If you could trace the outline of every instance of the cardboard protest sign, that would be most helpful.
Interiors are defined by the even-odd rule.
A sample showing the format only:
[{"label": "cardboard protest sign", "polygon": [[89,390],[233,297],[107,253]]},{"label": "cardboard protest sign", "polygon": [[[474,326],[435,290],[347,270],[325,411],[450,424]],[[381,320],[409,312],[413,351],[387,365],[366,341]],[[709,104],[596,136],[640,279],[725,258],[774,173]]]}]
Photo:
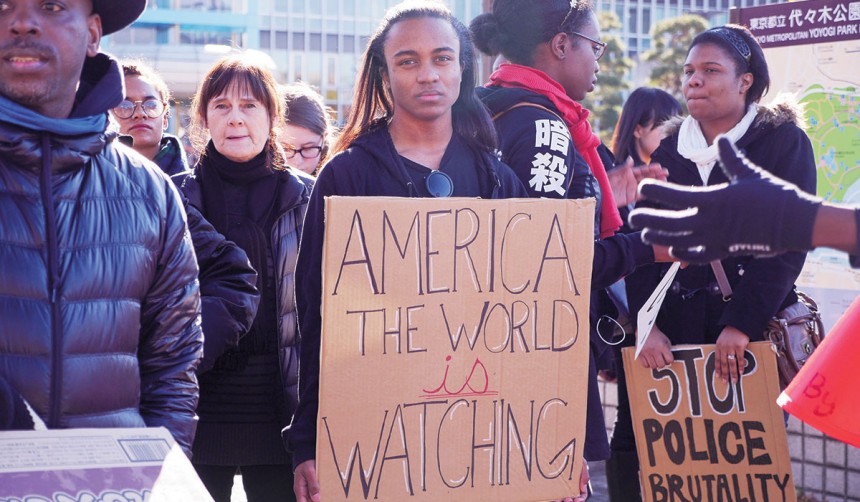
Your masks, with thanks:
[{"label": "cardboard protest sign", "polygon": [[783,413],[775,402],[779,392],[775,355],[768,342],[755,342],[748,345],[745,357],[747,364],[743,375],[736,384],[725,384],[714,375],[715,361],[714,345],[690,345],[673,347],[674,363],[660,370],[646,369],[635,359],[632,347],[622,350],[639,459],[643,501],[662,502],[689,500],[730,501],[794,501],[796,496],[788,449]]},{"label": "cardboard protest sign", "polygon": [[187,457],[164,428],[117,428],[113,429],[76,429],[29,431],[0,431],[0,498],[1,502],[61,502],[92,501],[137,502],[143,501],[158,502],[213,501]]},{"label": "cardboard protest sign", "polygon": [[370,198],[327,197],[323,275],[321,373],[316,466],[324,500],[508,501],[549,500],[577,494],[584,437],[589,338],[588,318],[593,242],[593,200],[515,200]]}]

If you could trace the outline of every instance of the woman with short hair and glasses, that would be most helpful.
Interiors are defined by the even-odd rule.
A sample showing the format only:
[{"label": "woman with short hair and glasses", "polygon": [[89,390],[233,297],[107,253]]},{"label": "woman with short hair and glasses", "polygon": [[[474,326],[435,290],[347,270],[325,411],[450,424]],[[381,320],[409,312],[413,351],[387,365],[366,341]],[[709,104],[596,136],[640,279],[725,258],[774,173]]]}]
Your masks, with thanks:
[{"label": "woman with short hair and glasses", "polygon": [[309,85],[301,82],[297,82],[282,86],[286,108],[285,125],[279,137],[279,141],[284,149],[288,165],[306,173],[315,176],[328,152],[329,146],[336,129],[331,125],[331,111],[324,103],[322,96]]},{"label": "woman with short hair and glasses", "polygon": [[125,81],[126,96],[122,102],[110,111],[120,128],[120,133],[129,137],[133,148],[147,158],[158,164],[165,173],[172,176],[188,169],[186,155],[179,138],[166,132],[170,111],[169,105],[171,98],[170,90],[159,74],[141,60],[123,60],[122,65]]},{"label": "woman with short hair and glasses", "polygon": [[353,105],[348,120],[319,175],[308,208],[298,262],[297,297],[302,338],[299,405],[290,428],[289,440],[295,467],[295,492],[299,502],[307,502],[320,495],[315,462],[320,365],[322,259],[324,228],[324,198],[329,196],[466,197],[500,198],[527,197],[525,189],[511,170],[496,158],[493,126],[487,113],[474,94],[475,78],[474,51],[467,28],[440,3],[432,1],[413,1],[398,5],[389,10],[369,41],[356,84]]},{"label": "woman with short hair and glasses", "polygon": [[[589,112],[579,102],[594,89],[599,69],[598,61],[605,51],[596,17],[589,2],[561,0],[495,0],[491,11],[475,18],[470,26],[476,46],[489,56],[501,55],[508,61],[491,74],[488,85],[478,89],[478,94],[493,116],[503,160],[516,172],[533,197],[566,198],[596,197],[597,201],[595,220],[595,250],[592,271],[591,329],[592,355],[599,356],[609,348],[596,333],[597,321],[604,313],[618,318],[618,309],[627,309],[622,287],[614,287],[612,296],[607,292],[612,285],[641,265],[669,259],[666,250],[643,244],[638,234],[615,234],[623,224],[617,207],[632,202],[639,177],[664,176],[660,166],[622,166],[611,175],[606,173],[615,166],[612,154],[592,131],[588,122]],[[593,357],[589,369],[587,414],[584,456],[587,461],[605,460],[610,454],[596,378],[596,365]]]}]

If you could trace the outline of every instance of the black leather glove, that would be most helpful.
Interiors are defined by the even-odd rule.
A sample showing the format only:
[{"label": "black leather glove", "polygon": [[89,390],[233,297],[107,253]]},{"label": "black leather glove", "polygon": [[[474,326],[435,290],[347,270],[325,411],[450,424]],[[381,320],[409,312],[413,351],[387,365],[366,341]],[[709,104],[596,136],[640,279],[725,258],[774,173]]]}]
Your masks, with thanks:
[{"label": "black leather glove", "polygon": [[651,180],[642,181],[639,188],[641,196],[668,206],[684,209],[679,211],[649,209],[643,208],[632,211],[629,218],[630,225],[635,228],[643,228],[642,239],[646,242],[670,247],[671,254],[680,260],[701,263],[736,255],[773,255],[788,251],[802,251],[810,249],[814,222],[821,200],[803,192],[794,185],[779,179],[750,162],[725,138],[718,138],[721,165],[731,183],[700,188],[688,187]]}]

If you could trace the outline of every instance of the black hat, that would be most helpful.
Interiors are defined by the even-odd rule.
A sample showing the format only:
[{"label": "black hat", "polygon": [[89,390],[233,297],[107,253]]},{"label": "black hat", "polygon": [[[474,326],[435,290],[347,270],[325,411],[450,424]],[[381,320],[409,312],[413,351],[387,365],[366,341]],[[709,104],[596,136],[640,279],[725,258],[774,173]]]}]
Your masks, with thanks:
[{"label": "black hat", "polygon": [[141,14],[146,6],[146,0],[93,0],[94,12],[100,15],[102,25],[103,35],[108,35],[124,28],[136,20]]}]

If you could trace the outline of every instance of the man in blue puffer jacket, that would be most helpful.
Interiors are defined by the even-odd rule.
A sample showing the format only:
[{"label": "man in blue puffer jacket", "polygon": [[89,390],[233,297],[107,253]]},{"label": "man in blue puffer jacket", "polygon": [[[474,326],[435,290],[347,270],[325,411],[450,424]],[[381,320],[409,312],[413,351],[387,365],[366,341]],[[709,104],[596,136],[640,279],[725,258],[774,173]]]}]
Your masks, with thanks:
[{"label": "man in blue puffer jacket", "polygon": [[197,269],[180,199],[170,180],[154,165],[115,142],[115,135],[106,132],[107,112],[124,98],[122,76],[118,63],[98,50],[101,36],[128,26],[145,9],[146,0],[69,0],[60,4],[37,0],[15,0],[0,7],[0,295],[0,373],[50,428],[165,426],[187,452],[193,438],[198,390],[195,371],[202,353]]}]

